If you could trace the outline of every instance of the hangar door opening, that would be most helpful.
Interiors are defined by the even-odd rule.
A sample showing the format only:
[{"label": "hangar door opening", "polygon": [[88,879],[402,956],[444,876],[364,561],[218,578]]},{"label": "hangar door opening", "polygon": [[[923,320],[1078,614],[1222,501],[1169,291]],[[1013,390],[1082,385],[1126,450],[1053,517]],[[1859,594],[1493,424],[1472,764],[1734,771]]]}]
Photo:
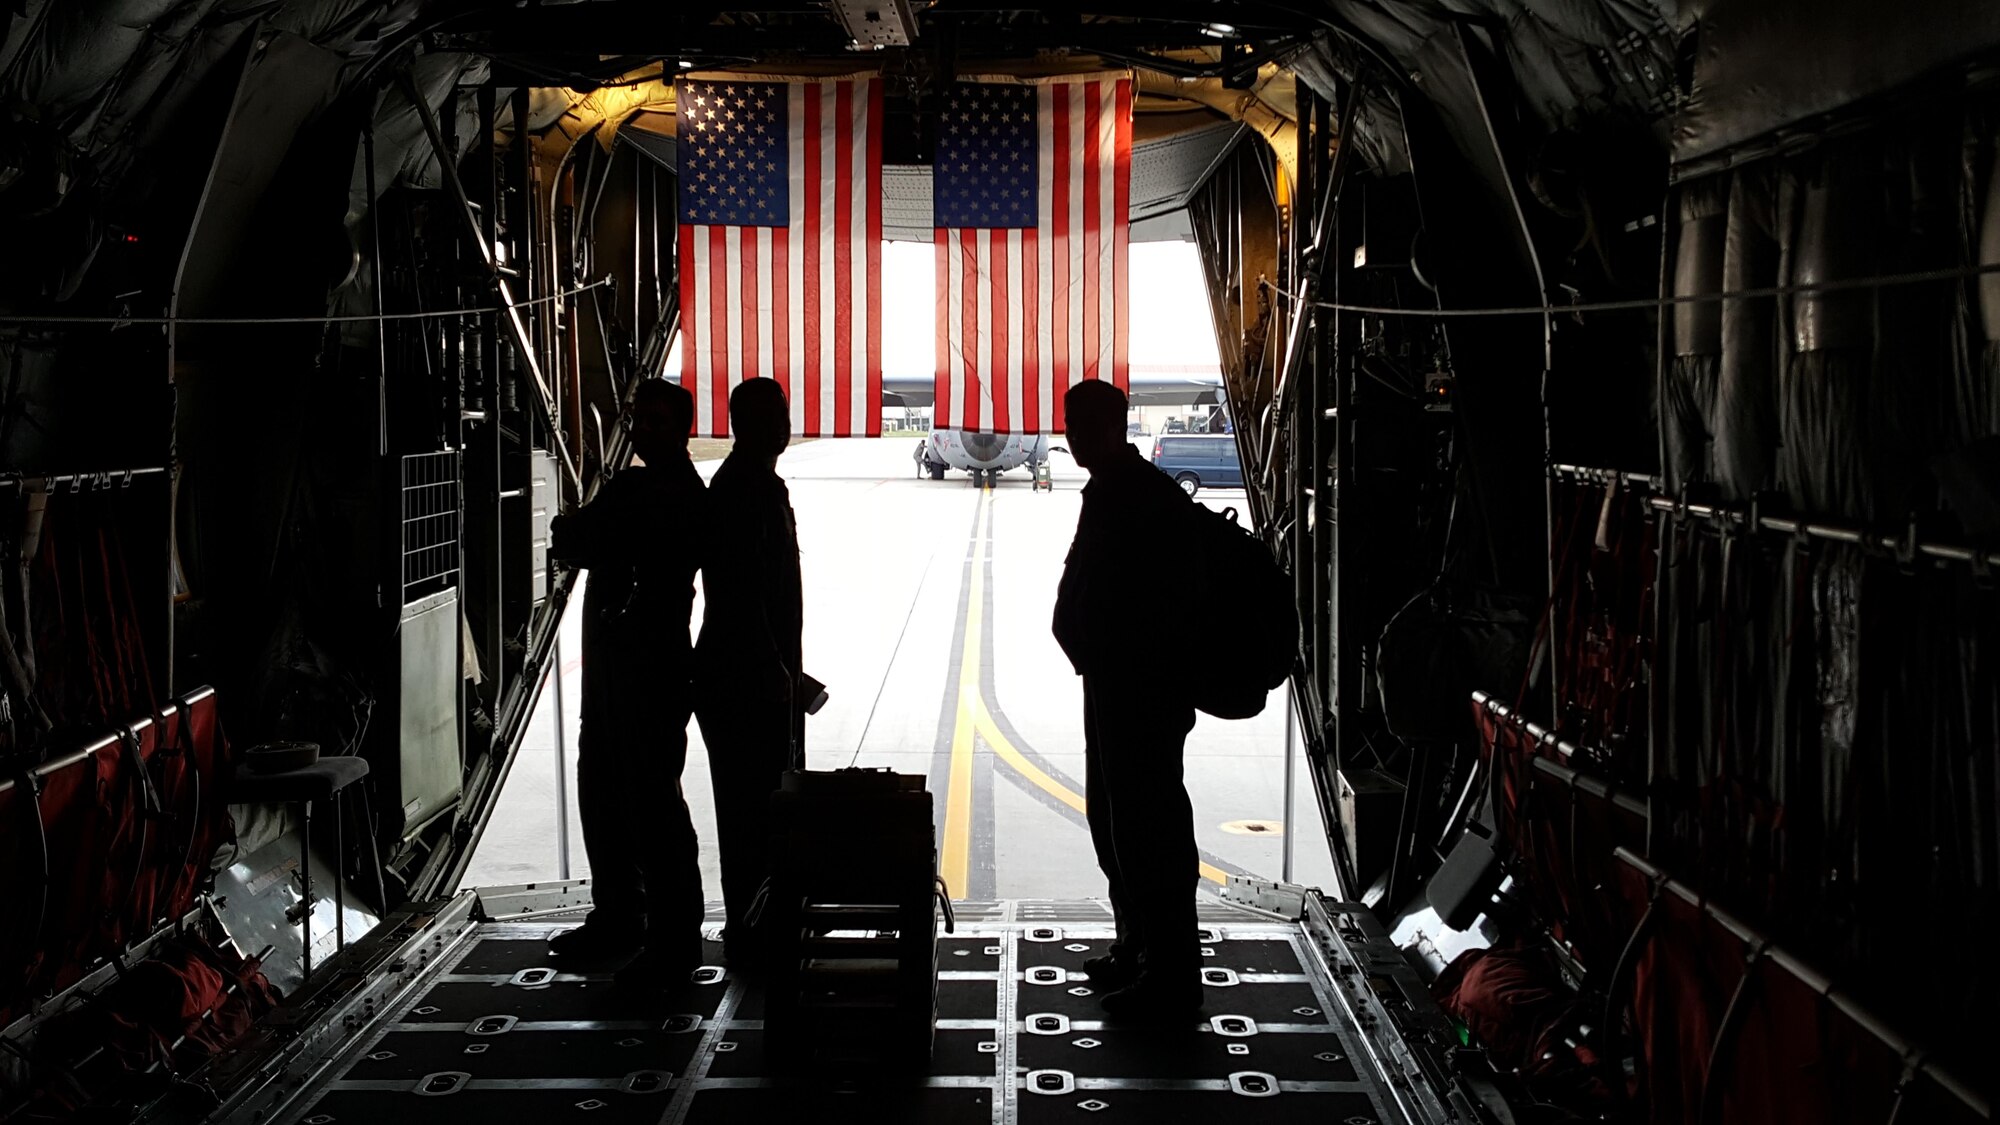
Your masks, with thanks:
[{"label": "hangar door opening", "polygon": [[[1050,613],[1087,478],[1053,434],[1046,443],[1046,487],[1038,487],[1032,454],[992,475],[936,463],[930,387],[935,368],[933,247],[920,242],[889,242],[883,255],[885,401],[882,438],[797,440],[780,461],[798,523],[805,588],[805,671],[829,686],[829,702],[806,723],[808,768],[868,767],[924,776],[934,797],[941,869],[956,899],[1087,898],[1105,894],[1086,828],[1081,685],[1050,634]],[[1287,812],[1286,700],[1280,691],[1257,718],[1229,723],[1199,715],[1185,758],[1205,890],[1217,890],[1230,873],[1282,878],[1289,835],[1293,881],[1332,887],[1323,827],[1305,769],[1297,769]],[[1217,379],[1216,343],[1192,242],[1138,241],[1131,248],[1132,441],[1149,460],[1191,457],[1182,444],[1228,451],[1194,488],[1194,502],[1248,513],[1225,416],[1209,395],[1159,391]],[[464,884],[500,885],[590,874],[574,801],[578,699],[587,666],[578,596],[562,625],[561,693],[552,674]],[[1221,598],[1191,582],[1182,597],[1125,607],[1124,624],[1133,649],[1186,644],[1190,620],[1227,610]],[[720,897],[709,769],[697,724],[689,723],[690,757],[682,784],[704,844],[702,867],[709,898]],[[690,450],[705,478],[719,466],[729,443],[696,438]],[[1181,662],[1196,669],[1225,655],[1185,653]]]}]

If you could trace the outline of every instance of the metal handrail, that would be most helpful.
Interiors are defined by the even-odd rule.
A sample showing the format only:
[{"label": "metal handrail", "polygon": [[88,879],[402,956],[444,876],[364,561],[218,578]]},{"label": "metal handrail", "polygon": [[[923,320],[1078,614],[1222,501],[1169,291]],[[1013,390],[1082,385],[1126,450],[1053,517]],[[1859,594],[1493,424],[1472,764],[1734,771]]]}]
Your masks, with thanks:
[{"label": "metal handrail", "polygon": [[[1645,803],[1602,778],[1537,755],[1532,761],[1533,768],[1548,774],[1572,788],[1610,802],[1620,810],[1643,818],[1651,815]],[[1527,734],[1537,745],[1553,747],[1567,758],[1590,753],[1588,749],[1569,742],[1522,715],[1513,708],[1484,691],[1472,692],[1472,701],[1494,716]]]},{"label": "metal handrail", "polygon": [[[1795,537],[1843,543],[1891,553],[1902,559],[1925,558],[1941,562],[1966,562],[1983,569],[2000,563],[2000,550],[1983,550],[1958,544],[1923,541],[1916,536],[1914,526],[1900,536],[1808,516],[1781,516],[1760,514],[1750,506],[1691,502],[1684,496],[1661,495],[1647,497],[1647,506],[1656,511],[1708,521],[1723,526],[1790,535]],[[1628,484],[1659,492],[1664,488],[1661,479],[1644,474],[1558,464],[1549,467],[1552,474],[1588,483]]]}]

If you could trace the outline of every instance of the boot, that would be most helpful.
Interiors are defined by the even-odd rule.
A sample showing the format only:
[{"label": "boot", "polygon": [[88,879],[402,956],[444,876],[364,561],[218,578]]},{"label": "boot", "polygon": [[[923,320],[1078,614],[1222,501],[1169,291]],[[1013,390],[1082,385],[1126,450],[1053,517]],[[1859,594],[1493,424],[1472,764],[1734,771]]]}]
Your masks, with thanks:
[{"label": "boot", "polygon": [[551,953],[563,958],[581,961],[609,959],[628,954],[642,946],[643,935],[639,927],[619,925],[615,923],[587,920],[585,924],[552,936],[548,942]]},{"label": "boot", "polygon": [[1165,1022],[1191,1018],[1199,1014],[1203,1001],[1202,985],[1198,974],[1193,969],[1167,972],[1148,968],[1141,971],[1134,982],[1102,998],[1101,1005],[1108,1014],[1118,1019],[1138,1021]]},{"label": "boot", "polygon": [[700,958],[696,956],[675,956],[647,948],[616,972],[613,982],[618,988],[643,993],[672,995],[692,987],[692,975],[700,966]]},{"label": "boot", "polygon": [[1100,994],[1108,994],[1124,988],[1133,983],[1139,975],[1139,968],[1135,959],[1118,957],[1115,953],[1088,958],[1083,965],[1093,990]]}]

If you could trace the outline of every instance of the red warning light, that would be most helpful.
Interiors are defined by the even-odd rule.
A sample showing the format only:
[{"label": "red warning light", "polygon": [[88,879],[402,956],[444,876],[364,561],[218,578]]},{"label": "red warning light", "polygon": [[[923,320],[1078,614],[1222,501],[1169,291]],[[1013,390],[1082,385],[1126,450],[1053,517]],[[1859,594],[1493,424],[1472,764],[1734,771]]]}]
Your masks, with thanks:
[{"label": "red warning light", "polygon": [[1426,377],[1424,409],[1433,412],[1448,413],[1454,411],[1455,381],[1451,375],[1440,372],[1431,374]]}]

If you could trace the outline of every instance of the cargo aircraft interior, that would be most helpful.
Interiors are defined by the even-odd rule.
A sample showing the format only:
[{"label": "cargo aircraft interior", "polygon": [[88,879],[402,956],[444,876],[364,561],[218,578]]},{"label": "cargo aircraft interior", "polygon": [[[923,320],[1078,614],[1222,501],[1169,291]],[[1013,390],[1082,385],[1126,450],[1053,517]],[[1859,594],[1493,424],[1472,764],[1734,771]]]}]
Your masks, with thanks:
[{"label": "cargo aircraft interior", "polygon": [[[365,1122],[1332,1122],[1356,1125],[1990,1122],[2000,830],[2000,8],[1980,0],[1104,0],[1024,6],[974,0],[12,0],[0,22],[0,1121],[348,1125]],[[767,375],[787,388],[793,438],[882,450],[905,495],[954,506],[943,594],[1011,629],[977,560],[1004,547],[988,506],[1079,504],[1060,394],[1093,378],[1190,414],[1240,466],[1240,492],[1185,482],[1193,504],[1229,505],[1279,573],[1297,640],[1256,732],[1288,783],[1283,871],[1200,858],[1198,1016],[1121,1020],[1092,974],[1119,934],[1103,893],[1014,898],[978,868],[968,755],[1004,757],[1092,887],[1084,772],[1033,752],[975,690],[883,772],[818,749],[774,796],[768,971],[733,965],[713,885],[700,968],[661,997],[549,951],[593,906],[593,879],[477,880],[537,714],[563,690],[562,624],[586,579],[551,548],[551,528],[634,467],[635,393],[661,379],[690,392],[696,439],[730,439],[731,389]],[[1142,357],[1126,255],[1152,241],[1191,246],[1218,366]],[[1212,587],[1127,638],[1159,652],[1271,612],[1255,590]],[[936,307],[886,306],[876,274],[883,243],[932,247]],[[935,339],[936,372],[882,371],[883,332]],[[978,651],[965,619],[928,645]]]}]

